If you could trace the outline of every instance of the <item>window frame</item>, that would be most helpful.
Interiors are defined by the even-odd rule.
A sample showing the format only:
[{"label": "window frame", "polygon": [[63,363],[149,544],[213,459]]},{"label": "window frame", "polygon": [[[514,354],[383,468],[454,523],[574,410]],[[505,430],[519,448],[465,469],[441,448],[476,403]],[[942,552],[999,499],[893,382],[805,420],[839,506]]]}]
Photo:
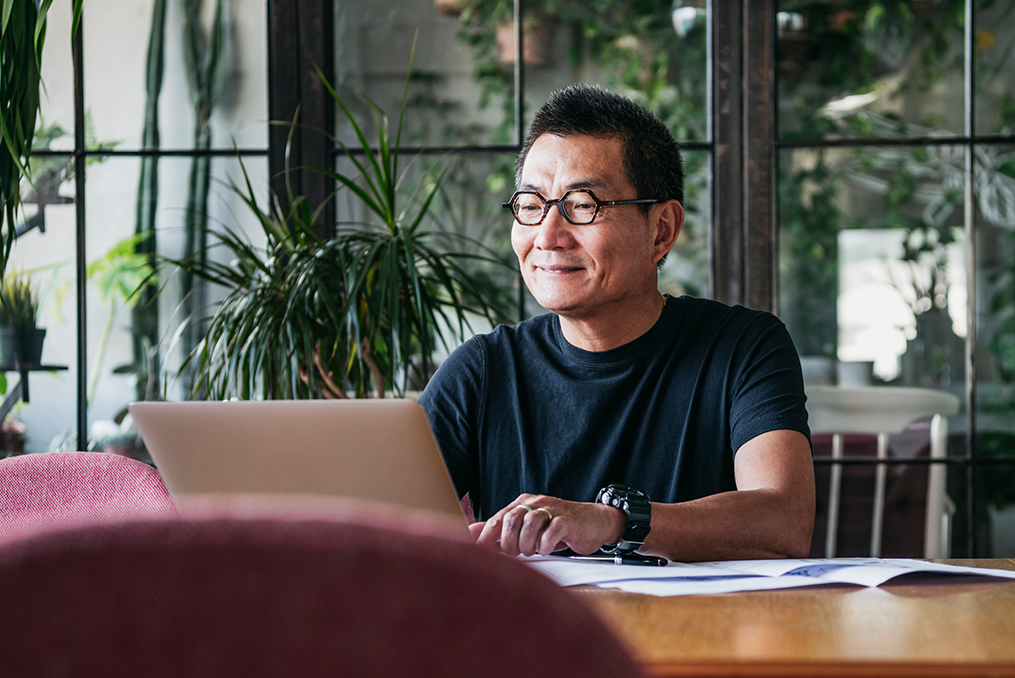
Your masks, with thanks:
[{"label": "window frame", "polygon": [[[709,43],[708,141],[684,147],[708,152],[712,217],[708,240],[710,297],[724,302],[777,312],[778,274],[777,160],[780,150],[855,145],[886,146],[885,139],[870,139],[788,142],[778,139],[776,28],[776,0],[707,0]],[[331,129],[335,118],[331,100],[317,73],[306,65],[312,61],[330,78],[333,71],[335,1],[331,0],[267,0],[268,110],[270,120],[292,120],[298,109],[301,126],[294,130],[288,154],[290,167],[332,165],[336,152],[317,135],[305,134],[301,128]],[[975,31],[974,0],[965,0],[964,48],[965,52],[965,128],[963,134],[944,138],[893,140],[887,143],[914,147],[945,143],[966,148],[964,222],[966,245],[968,329],[965,348],[966,454],[939,461],[903,460],[865,463],[941,463],[964,470],[968,500],[962,508],[967,529],[966,554],[971,557],[983,551],[974,528],[979,508],[975,490],[978,472],[994,469],[996,463],[1015,464],[1015,458],[982,459],[977,455],[976,358],[977,303],[974,213],[973,148],[979,145],[1015,145],[1015,136],[975,136],[973,126],[975,78],[972,59]],[[203,153],[186,151],[87,151],[84,136],[84,56],[81,49],[88,16],[86,8],[73,40],[74,98],[74,148],[76,204],[77,406],[78,450],[87,444],[87,322],[85,242],[86,160],[89,156],[195,156]],[[468,152],[496,153],[517,152],[524,137],[525,59],[514,58],[515,144],[504,146],[408,149],[427,153]],[[279,196],[285,196],[284,179],[289,129],[274,124],[269,131],[267,148],[239,149],[240,155],[267,156],[274,189]],[[318,205],[334,188],[332,180],[317,172],[298,170],[288,176],[294,190]],[[523,52],[522,0],[514,0],[516,54]],[[235,150],[211,150],[205,155],[235,155]],[[519,313],[524,316],[524,291],[519,284]],[[40,152],[36,155],[65,155],[69,153]],[[832,463],[815,458],[815,464]]]}]

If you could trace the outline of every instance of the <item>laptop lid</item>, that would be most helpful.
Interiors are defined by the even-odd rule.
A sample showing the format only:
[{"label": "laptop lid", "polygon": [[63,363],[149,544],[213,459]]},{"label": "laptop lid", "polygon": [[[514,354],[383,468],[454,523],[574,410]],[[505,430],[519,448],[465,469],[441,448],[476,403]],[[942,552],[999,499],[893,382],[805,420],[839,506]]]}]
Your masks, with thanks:
[{"label": "laptop lid", "polygon": [[175,499],[210,493],[273,493],[334,495],[380,501],[455,515],[464,521],[461,506],[421,406],[416,401],[395,399],[337,400],[134,402],[128,408],[171,496]]}]

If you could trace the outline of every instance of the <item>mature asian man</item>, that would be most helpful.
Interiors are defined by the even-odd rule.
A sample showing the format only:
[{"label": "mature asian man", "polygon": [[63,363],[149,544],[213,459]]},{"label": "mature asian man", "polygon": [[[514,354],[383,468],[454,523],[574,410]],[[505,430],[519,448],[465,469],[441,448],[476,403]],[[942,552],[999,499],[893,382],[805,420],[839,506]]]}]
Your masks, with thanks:
[{"label": "mature asian man", "polygon": [[799,359],[783,324],[771,314],[708,300],[662,295],[657,288],[657,269],[676,241],[684,220],[682,164],[678,146],[661,122],[627,99],[594,86],[575,85],[556,92],[536,114],[517,162],[517,190],[506,205],[513,216],[512,242],[527,288],[549,313],[470,339],[439,368],[420,399],[460,494],[469,493],[478,522],[471,527],[478,542],[509,554],[546,554],[567,547],[578,553],[635,551],[681,561],[802,556],[809,550],[814,518],[814,479]]}]

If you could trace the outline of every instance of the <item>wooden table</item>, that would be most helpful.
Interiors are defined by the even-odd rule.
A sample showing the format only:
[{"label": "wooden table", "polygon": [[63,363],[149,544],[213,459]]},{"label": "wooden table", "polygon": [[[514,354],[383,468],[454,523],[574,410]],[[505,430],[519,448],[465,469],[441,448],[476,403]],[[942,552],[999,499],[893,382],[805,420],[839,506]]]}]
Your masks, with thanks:
[{"label": "wooden table", "polygon": [[[576,593],[595,608],[620,635],[652,676],[757,676],[766,678],[807,676],[919,678],[999,676],[1015,678],[1015,580],[979,580],[974,577],[958,577],[954,580],[888,584],[878,588],[826,587],[702,596],[658,597],[590,587],[577,588]],[[1015,570],[1015,559],[937,561],[965,565]]]}]

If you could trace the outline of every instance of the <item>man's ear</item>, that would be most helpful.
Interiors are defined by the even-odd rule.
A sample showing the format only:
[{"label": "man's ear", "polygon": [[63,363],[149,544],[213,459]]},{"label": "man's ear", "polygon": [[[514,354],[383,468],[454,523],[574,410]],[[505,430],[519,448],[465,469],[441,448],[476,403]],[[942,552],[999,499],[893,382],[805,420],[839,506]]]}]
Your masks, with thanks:
[{"label": "man's ear", "polygon": [[660,210],[656,222],[656,229],[654,258],[656,264],[673,248],[684,222],[684,211],[680,202],[676,200],[668,200],[656,207]]}]

